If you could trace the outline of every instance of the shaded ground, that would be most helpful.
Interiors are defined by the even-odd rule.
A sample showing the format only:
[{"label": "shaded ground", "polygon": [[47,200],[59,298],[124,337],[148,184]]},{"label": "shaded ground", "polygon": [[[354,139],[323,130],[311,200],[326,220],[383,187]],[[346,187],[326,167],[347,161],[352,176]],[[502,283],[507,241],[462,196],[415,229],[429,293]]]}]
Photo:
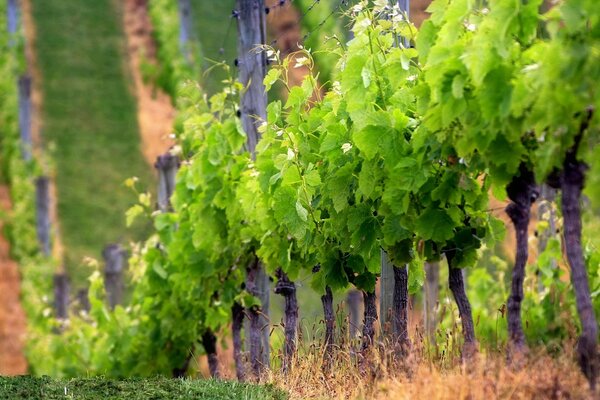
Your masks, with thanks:
[{"label": "shaded ground", "polygon": [[[27,363],[23,353],[26,328],[25,316],[20,304],[20,279],[17,264],[9,257],[10,249],[9,244],[2,235],[3,231],[3,225],[0,218],[0,375],[19,375],[27,372]],[[0,213],[9,211],[11,205],[7,186],[1,185],[0,190]]]},{"label": "shaded ground", "polygon": [[68,380],[53,380],[47,377],[37,378],[30,377],[8,378],[0,377],[0,398],[15,400],[21,399],[36,400],[72,399],[89,400],[119,399],[138,400],[150,399],[157,400],[197,399],[224,400],[234,399],[255,400],[282,400],[288,398],[285,393],[270,386],[263,386],[224,381],[202,380],[185,380],[161,378],[143,379],[111,380],[100,378],[88,378]]}]

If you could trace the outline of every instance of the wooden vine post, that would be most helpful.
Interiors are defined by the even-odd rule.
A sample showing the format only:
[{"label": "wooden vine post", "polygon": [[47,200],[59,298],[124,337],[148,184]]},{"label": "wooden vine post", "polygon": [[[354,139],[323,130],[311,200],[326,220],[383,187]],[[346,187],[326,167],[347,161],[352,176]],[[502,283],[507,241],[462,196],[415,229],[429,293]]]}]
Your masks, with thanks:
[{"label": "wooden vine post", "polygon": [[393,301],[394,285],[394,268],[386,252],[382,248],[381,253],[381,273],[379,281],[380,297],[380,317],[382,332],[383,334],[387,335],[391,333],[391,321]]},{"label": "wooden vine post", "polygon": [[17,32],[18,26],[18,15],[19,13],[17,0],[8,0],[7,7],[7,29],[10,36],[10,41],[9,43],[12,48],[15,42],[13,36]]},{"label": "wooden vine post", "polygon": [[118,244],[109,244],[104,249],[102,254],[105,262],[104,282],[109,308],[114,309],[116,305],[121,304],[123,297],[123,272],[125,261],[124,257],[125,253],[123,248]]},{"label": "wooden vine post", "polygon": [[32,158],[32,148],[31,125],[31,89],[32,81],[30,75],[24,74],[19,78],[18,83],[19,123],[22,156],[25,161],[30,161]]},{"label": "wooden vine post", "polygon": [[180,25],[180,29],[179,42],[181,51],[187,63],[191,65],[193,62],[192,46],[194,34],[193,32],[192,9],[191,0],[178,0],[178,6]]},{"label": "wooden vine post", "polygon": [[36,196],[36,228],[38,241],[42,254],[47,257],[50,257],[51,253],[51,242],[50,201],[50,192],[49,187],[50,183],[48,177],[42,176],[35,179]]},{"label": "wooden vine post", "polygon": [[54,300],[55,316],[57,319],[64,320],[68,318],[69,296],[70,286],[68,276],[64,273],[58,273],[53,276],[54,296]]},{"label": "wooden vine post", "polygon": [[[51,222],[50,211],[51,207],[50,190],[50,179],[44,175],[35,179],[36,197],[36,231],[41,253],[47,258],[51,257]],[[63,320],[68,318],[69,299],[70,285],[68,277],[64,269],[60,269],[53,275],[54,304],[55,318]]]},{"label": "wooden vine post", "polygon": [[335,337],[335,317],[333,303],[333,294],[330,286],[325,286],[325,293],[321,297],[322,307],[323,305],[325,329],[324,342],[325,367],[329,368],[333,355],[333,349]]},{"label": "wooden vine post", "polygon": [[171,210],[171,206],[170,199],[174,191],[176,175],[179,167],[179,161],[178,157],[168,152],[157,157],[155,164],[158,174],[157,203],[158,210],[161,212],[167,212]]},{"label": "wooden vine post", "polygon": [[348,309],[349,329],[349,336],[351,340],[355,339],[357,337],[360,327],[360,308],[362,301],[362,297],[361,293],[357,290],[350,290],[347,295],[347,299],[346,300]]},{"label": "wooden vine post", "polygon": [[426,278],[423,287],[423,311],[424,331],[427,338],[431,344],[435,344],[435,333],[437,324],[436,311],[436,305],[438,301],[439,291],[439,269],[440,267],[438,262],[425,262],[425,270]]},{"label": "wooden vine post", "polygon": [[[391,334],[392,341],[401,348],[404,349],[409,345],[408,324],[408,268],[406,265],[402,266],[394,266],[385,251],[381,250],[380,304],[380,311],[381,325],[384,334]],[[408,20],[410,8],[410,0],[398,0],[398,6]],[[402,44],[405,48],[410,46],[410,40],[407,38],[402,38]],[[365,309],[368,307],[365,303]]]},{"label": "wooden vine post", "polygon": [[[266,57],[263,51],[257,51],[257,47],[266,43],[266,24],[264,0],[236,0],[237,9],[234,13],[238,23],[238,52],[239,80],[245,89],[241,96],[240,110],[242,125],[247,137],[246,147],[254,160],[255,150],[259,138],[258,125],[266,120],[266,111],[267,99],[263,82],[266,72]],[[269,367],[269,349],[269,279],[256,255],[247,267],[246,290],[260,299],[261,307],[250,307],[247,311],[250,322],[250,331],[248,335],[251,368],[255,378],[259,378],[263,370]]]}]

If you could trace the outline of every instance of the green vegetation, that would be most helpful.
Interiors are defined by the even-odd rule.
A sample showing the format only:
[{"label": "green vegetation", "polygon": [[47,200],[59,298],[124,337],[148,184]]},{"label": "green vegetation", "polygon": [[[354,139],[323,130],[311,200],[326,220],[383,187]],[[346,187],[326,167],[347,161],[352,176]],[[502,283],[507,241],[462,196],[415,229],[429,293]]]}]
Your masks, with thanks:
[{"label": "green vegetation", "polygon": [[302,37],[305,38],[304,43],[305,47],[312,50],[314,59],[316,64],[316,68],[319,73],[319,80],[321,84],[325,84],[330,89],[332,76],[336,62],[339,57],[339,43],[346,43],[350,33],[351,19],[344,15],[352,2],[348,3],[337,0],[300,0],[293,3],[303,17],[300,22],[302,29]]},{"label": "green vegetation", "polygon": [[[418,31],[385,1],[354,6],[354,40],[333,52],[342,58],[332,67],[332,89],[322,98],[314,93],[318,77],[310,73],[302,86],[291,88],[286,102],[272,101],[260,126],[262,136],[253,158],[245,149],[246,135],[240,124],[238,106],[243,84],[232,80],[209,100],[191,83],[183,84],[177,74],[168,75],[178,94],[177,151],[182,160],[170,211],[158,215],[148,200],[130,209],[128,218],[144,214],[154,223],[155,233],[136,248],[130,261],[134,288],[129,305],[107,309],[100,272],[90,276],[90,311],[57,323],[52,319],[34,319],[36,329],[29,356],[34,373],[65,377],[87,374],[117,377],[180,373],[190,355],[214,354],[214,345],[206,347],[205,334],[228,335],[234,306],[260,307],[245,284],[247,267],[259,259],[272,277],[282,270],[292,281],[307,279],[320,294],[355,287],[373,301],[383,248],[396,266],[409,266],[395,283],[407,300],[408,292],[416,293],[424,283],[423,261],[446,261],[450,287],[459,307],[442,305],[438,355],[464,340],[467,351],[476,351],[475,333],[481,335],[482,348],[502,346],[509,340],[518,345],[572,341],[580,328],[575,321],[583,298],[599,309],[600,299],[599,253],[590,245],[580,248],[578,240],[580,194],[586,169],[583,162],[594,163],[593,145],[598,143],[600,98],[596,83],[600,77],[600,15],[592,0],[567,0],[547,15],[538,15],[539,0],[515,8],[512,0],[497,0],[482,9],[461,1],[436,0],[431,8],[432,18]],[[491,254],[503,231],[501,223],[492,216],[488,204],[490,189],[507,196],[522,209],[519,238],[520,269],[512,281],[523,285],[530,205],[536,198],[534,171],[539,184],[559,175],[561,192],[572,203],[563,220],[567,254],[573,271],[579,263],[579,277],[565,283],[553,262],[563,257],[560,241],[554,236],[537,260],[538,279],[528,281],[523,304],[511,308],[509,322],[510,336],[505,332],[508,264]],[[595,379],[596,334],[585,327],[594,319],[590,305],[579,348],[582,367],[591,382]],[[268,89],[278,82],[288,87],[287,68],[295,67],[266,48],[273,64],[264,82]],[[468,286],[477,323],[474,328],[469,301],[464,293],[462,268],[483,266],[482,258],[488,266],[468,272]],[[314,66],[311,52],[303,50],[296,63]],[[397,302],[396,315],[407,315],[407,302]],[[417,48],[402,47],[399,37],[409,37]],[[453,333],[460,314],[464,339]],[[580,173],[574,180],[565,173],[575,165]],[[172,28],[161,46],[172,44],[174,36]],[[592,294],[581,290],[590,275]],[[594,182],[599,167],[593,165],[588,173]],[[408,340],[394,325],[399,340]],[[371,345],[368,330],[363,344]],[[578,305],[571,291],[578,290]]]},{"label": "green vegetation", "polygon": [[283,400],[287,398],[286,394],[281,391],[270,386],[261,386],[228,381],[202,380],[186,380],[161,378],[143,379],[112,380],[101,378],[84,378],[68,380],[54,380],[48,377],[38,378],[23,376],[14,378],[0,377],[0,398],[6,399],[51,400],[75,399],[82,400],[126,399],[133,400],[159,399],[172,400],[184,399],[231,400],[237,399],[252,400]]},{"label": "green vegetation", "polygon": [[[102,248],[106,244],[127,238],[123,213],[133,200],[130,192],[123,185],[123,181],[130,176],[137,176],[148,186],[152,180],[150,167],[144,160],[140,151],[135,102],[131,91],[121,19],[120,3],[109,0],[74,2],[35,0],[33,4],[33,14],[37,32],[35,49],[41,74],[43,102],[42,119],[42,136],[49,149],[56,149],[51,155],[56,163],[56,178],[58,190],[58,210],[62,237],[66,251],[66,264],[72,280],[80,286],[89,272],[80,264],[83,256],[98,257]],[[146,228],[139,226],[132,232],[139,239]]]}]

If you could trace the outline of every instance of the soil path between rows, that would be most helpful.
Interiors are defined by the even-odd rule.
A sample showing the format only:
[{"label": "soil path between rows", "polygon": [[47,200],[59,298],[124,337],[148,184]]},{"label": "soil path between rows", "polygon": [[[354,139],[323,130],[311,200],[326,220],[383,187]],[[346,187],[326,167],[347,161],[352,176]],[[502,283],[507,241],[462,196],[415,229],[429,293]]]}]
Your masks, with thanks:
[{"label": "soil path between rows", "polygon": [[129,67],[134,84],[133,90],[137,103],[137,117],[141,141],[141,147],[144,157],[150,165],[154,165],[157,157],[167,151],[173,143],[169,136],[173,129],[173,123],[175,116],[175,110],[168,95],[161,90],[145,83],[141,71],[142,62],[156,63],[156,45],[152,37],[152,27],[147,8],[147,0],[126,0],[123,5],[123,24],[127,42],[127,54],[129,62]]},{"label": "soil path between rows", "polygon": [[[10,245],[4,236],[3,222],[0,218],[0,375],[19,375],[27,373],[27,364],[24,354],[24,345],[26,330],[26,324],[25,315],[20,303],[20,278],[17,263],[10,258]],[[8,213],[11,205],[8,187],[1,185],[0,190],[0,213]]]}]

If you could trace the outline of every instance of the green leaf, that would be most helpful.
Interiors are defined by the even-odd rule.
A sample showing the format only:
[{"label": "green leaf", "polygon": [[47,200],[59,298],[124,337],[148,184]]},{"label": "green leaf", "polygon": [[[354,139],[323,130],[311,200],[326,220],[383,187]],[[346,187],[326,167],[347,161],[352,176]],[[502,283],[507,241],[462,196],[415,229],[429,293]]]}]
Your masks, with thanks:
[{"label": "green leaf", "polygon": [[300,202],[301,201],[297,201],[296,204],[296,211],[301,220],[306,222],[308,219],[308,211],[304,208]]},{"label": "green leaf", "polygon": [[455,224],[450,216],[443,210],[435,208],[428,208],[417,219],[415,227],[419,236],[426,240],[432,240],[439,243],[443,243],[453,237]]},{"label": "green leaf", "polygon": [[379,174],[382,170],[372,163],[367,162],[363,162],[359,176],[359,189],[366,198],[371,198],[371,196],[374,192],[375,188],[378,184]]},{"label": "green leaf", "polygon": [[168,274],[166,270],[161,266],[161,260],[156,259],[154,263],[153,261],[152,267],[153,271],[160,277],[163,279],[167,279]]},{"label": "green leaf", "polygon": [[426,171],[414,158],[406,157],[401,160],[395,167],[394,170],[396,179],[394,185],[398,188],[407,191],[418,191],[427,180]]},{"label": "green leaf", "polygon": [[419,257],[414,257],[408,265],[408,288],[409,294],[414,294],[420,291],[425,281],[425,277],[424,260]]},{"label": "green leaf", "polygon": [[265,88],[265,92],[268,92],[271,88],[274,83],[278,80],[281,75],[281,71],[283,71],[279,68],[271,68],[267,73],[263,81]]},{"label": "green leaf", "polygon": [[365,65],[366,66],[362,68],[361,75],[364,87],[367,88],[370,86],[371,80],[371,70]]},{"label": "green leaf", "polygon": [[386,129],[379,126],[370,125],[353,134],[353,139],[356,145],[359,149],[364,155],[367,160],[371,159],[376,155],[380,148],[379,146],[382,141],[384,135],[389,131]]},{"label": "green leaf", "polygon": [[291,235],[298,239],[302,238],[305,235],[307,227],[306,219],[301,216],[307,210],[301,211],[298,207],[296,191],[292,188],[287,186],[281,186],[275,191],[273,196],[274,210],[274,216],[277,222],[284,225],[289,231]]},{"label": "green leaf", "polygon": [[284,108],[288,109],[290,108],[294,109],[298,108],[306,103],[308,99],[308,96],[306,96],[304,90],[299,86],[293,86],[288,94],[288,98]]},{"label": "green leaf", "polygon": [[337,169],[328,181],[328,185],[324,186],[323,189],[324,194],[332,200],[335,211],[339,213],[348,206],[348,198],[350,194],[349,180],[351,182],[354,165],[350,163],[348,163],[341,168]]},{"label": "green leaf", "polygon": [[366,272],[361,274],[355,278],[354,283],[357,288],[366,292],[371,293],[375,290],[376,280],[376,275],[372,273]]},{"label": "green leaf", "polygon": [[463,98],[465,82],[466,81],[464,76],[460,74],[459,74],[454,77],[454,78],[452,82],[452,94],[455,98],[459,99]]},{"label": "green leaf", "polygon": [[321,179],[318,170],[314,169],[304,175],[305,180],[307,185],[314,187],[321,185]]},{"label": "green leaf", "polygon": [[461,200],[461,190],[459,187],[459,179],[460,177],[458,173],[450,172],[452,173],[446,173],[436,189],[431,192],[431,196],[432,200],[438,200],[444,203],[459,204]]},{"label": "green leaf", "polygon": [[415,255],[413,247],[413,239],[404,239],[396,243],[388,249],[388,254],[394,265],[404,265],[412,261]]},{"label": "green leaf", "polygon": [[144,209],[141,205],[137,204],[129,208],[126,212],[126,223],[127,227],[130,227],[138,216],[142,215],[144,213]]}]

